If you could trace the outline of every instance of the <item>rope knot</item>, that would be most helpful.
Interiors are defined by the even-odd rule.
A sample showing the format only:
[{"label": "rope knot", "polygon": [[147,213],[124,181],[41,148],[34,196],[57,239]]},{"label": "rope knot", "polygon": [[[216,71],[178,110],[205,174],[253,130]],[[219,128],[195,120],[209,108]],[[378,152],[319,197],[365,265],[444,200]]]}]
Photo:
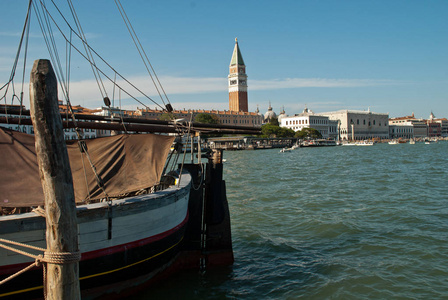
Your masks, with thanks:
[{"label": "rope knot", "polygon": [[47,263],[58,264],[67,264],[79,262],[81,258],[81,254],[79,251],[73,252],[52,252],[44,251],[44,256],[42,260],[43,261]]},{"label": "rope knot", "polygon": [[42,255],[38,255],[35,259],[35,266],[38,267],[42,265],[44,261],[43,258],[43,256]]}]

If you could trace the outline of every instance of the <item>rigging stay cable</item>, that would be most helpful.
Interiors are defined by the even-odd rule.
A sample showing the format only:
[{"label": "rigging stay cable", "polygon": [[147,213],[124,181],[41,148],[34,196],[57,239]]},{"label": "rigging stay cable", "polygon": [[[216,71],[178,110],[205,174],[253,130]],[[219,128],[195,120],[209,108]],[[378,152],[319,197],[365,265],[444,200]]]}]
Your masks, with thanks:
[{"label": "rigging stay cable", "polygon": [[[30,19],[31,13],[30,15],[32,0],[30,0],[28,6],[24,27],[23,28],[19,45],[8,82],[3,85],[0,89],[0,91],[4,89],[4,93],[0,100],[4,98],[5,100],[5,105],[4,107],[5,111],[5,115],[8,121],[8,109],[6,97],[8,93],[10,85],[12,89],[12,99],[11,104],[13,104],[15,96],[19,99],[20,105],[20,117],[21,119],[23,96],[23,79],[22,82],[22,91],[21,96],[22,97],[18,98],[15,92],[14,81],[15,74],[17,67],[24,39],[26,41],[25,52],[25,57],[28,47],[28,43]],[[25,74],[25,68],[24,68],[22,77],[24,78]],[[26,58],[24,63],[25,65]]]},{"label": "rigging stay cable", "polygon": [[[114,72],[127,84],[138,92],[143,96],[152,102],[163,110],[167,109],[159,104],[133,84],[131,82],[118,72],[106,61],[92,48],[90,46],[72,27],[63,15],[57,6],[54,6],[66,24],[70,29],[78,38],[82,43],[86,45],[92,53],[98,57],[108,68]],[[113,80],[93,62],[81,51],[72,43],[70,44],[73,48],[100,73],[111,82],[113,82]],[[63,38],[67,41],[69,40],[53,18],[48,10],[41,0],[40,1],[43,8],[46,12],[60,33]],[[115,85],[127,95],[148,109],[148,106],[139,100],[134,96],[127,91],[122,87],[117,84]]]},{"label": "rigging stay cable", "polygon": [[[70,113],[74,122],[78,139],[80,139],[80,135],[81,133],[77,125],[77,121],[74,117],[74,113],[70,102],[69,93],[69,88],[67,80],[65,80],[64,75],[59,57],[59,55],[54,38],[51,27],[50,18],[52,19],[48,12],[44,3],[41,1],[42,12],[40,12],[39,8],[35,6],[34,7],[35,12],[46,44],[51,58],[55,66],[55,73],[58,79],[62,91],[67,102],[67,109]],[[66,39],[66,43],[71,43],[71,35],[70,40]],[[71,50],[70,52],[69,52],[71,57]],[[67,65],[66,63],[66,68],[68,68]]]},{"label": "rigging stay cable", "polygon": [[[19,127],[21,124],[23,108],[23,98],[24,92],[25,78],[25,74],[27,58],[28,49],[29,35],[30,26],[31,14],[30,17],[27,21],[26,24],[26,30],[25,49],[24,60],[23,64],[22,79],[21,90],[19,102],[20,107],[19,116]],[[24,129],[24,126],[22,126],[22,129]]]},{"label": "rigging stay cable", "polygon": [[[86,54],[92,62],[90,65],[91,65],[92,71],[97,82],[97,84],[103,99],[108,96],[107,91],[101,78],[100,74],[96,68],[94,68],[94,65],[96,65],[94,58],[91,51],[90,52],[90,48],[87,47],[87,40],[78,17],[74,8],[73,4],[71,0],[67,0],[68,3],[76,26],[81,35],[83,40],[86,41],[86,43],[83,43],[83,44]],[[55,6],[57,6],[56,5],[53,0],[51,0]]]},{"label": "rigging stay cable", "polygon": [[50,58],[53,63],[55,72],[63,94],[65,99],[69,99],[67,94],[64,85],[65,79],[64,79],[61,65],[54,37],[52,33],[51,24],[49,20],[52,17],[48,15],[50,14],[45,13],[46,9],[45,4],[41,2],[42,13],[39,9],[39,6],[33,4],[34,11],[37,17],[37,20],[41,29],[46,46],[50,56]]},{"label": "rigging stay cable", "polygon": [[[131,37],[144,64],[163,103],[165,106],[165,102],[163,96],[164,95],[166,100],[170,105],[170,102],[166,93],[162,86],[156,73],[150,62],[148,57],[134,29],[120,1],[121,0],[115,0],[116,5],[126,26]],[[159,86],[163,93],[162,95],[159,89]],[[157,81],[157,84],[154,79],[154,77]]]}]

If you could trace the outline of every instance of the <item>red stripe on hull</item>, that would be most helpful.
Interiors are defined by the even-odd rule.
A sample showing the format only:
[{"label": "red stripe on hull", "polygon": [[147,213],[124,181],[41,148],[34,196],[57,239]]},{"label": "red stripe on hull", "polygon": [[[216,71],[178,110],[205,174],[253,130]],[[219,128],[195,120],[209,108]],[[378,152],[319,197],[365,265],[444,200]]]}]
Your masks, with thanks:
[{"label": "red stripe on hull", "polygon": [[[160,240],[171,235],[179,230],[188,222],[189,215],[187,210],[187,214],[184,220],[179,224],[173,228],[169,230],[159,234],[146,238],[128,243],[115,246],[98,250],[82,253],[81,257],[81,261],[86,260],[93,259],[99,257],[121,252],[131,249],[149,244]],[[24,263],[11,265],[0,266],[0,276],[4,276],[12,274],[19,271],[33,263],[31,262]]]},{"label": "red stripe on hull", "polygon": [[135,241],[111,247],[93,251],[82,253],[81,261],[95,258],[107,255],[118,253],[127,250],[143,246],[154,242],[162,239],[171,235],[180,229],[188,222],[189,216],[187,211],[186,218],[177,226],[169,230],[159,234],[150,237]]}]

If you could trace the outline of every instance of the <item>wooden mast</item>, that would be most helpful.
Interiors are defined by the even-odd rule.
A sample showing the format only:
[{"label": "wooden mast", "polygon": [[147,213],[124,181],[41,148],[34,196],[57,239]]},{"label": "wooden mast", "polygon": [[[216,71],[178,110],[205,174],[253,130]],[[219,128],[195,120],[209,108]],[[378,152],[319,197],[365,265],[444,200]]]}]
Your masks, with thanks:
[{"label": "wooden mast", "polygon": [[46,281],[43,286],[46,294],[46,299],[80,299],[80,294],[78,264],[79,257],[75,199],[74,194],[72,177],[64,136],[61,118],[58,108],[57,87],[57,81],[49,60],[36,60],[31,71],[30,84],[30,98],[31,116],[34,126],[36,152],[45,199],[46,221],[46,235],[47,249],[44,260],[48,261],[46,271]]}]

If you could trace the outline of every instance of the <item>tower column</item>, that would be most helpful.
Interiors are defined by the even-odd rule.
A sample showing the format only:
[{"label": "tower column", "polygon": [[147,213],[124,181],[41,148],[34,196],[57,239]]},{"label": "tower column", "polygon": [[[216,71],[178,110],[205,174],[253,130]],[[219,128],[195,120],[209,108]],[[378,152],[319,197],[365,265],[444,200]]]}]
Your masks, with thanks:
[{"label": "tower column", "polygon": [[247,81],[246,67],[245,65],[239,48],[237,39],[235,39],[235,45],[229,68],[228,82],[229,92],[229,110],[238,112],[242,111],[244,112],[248,112],[248,104]]}]

